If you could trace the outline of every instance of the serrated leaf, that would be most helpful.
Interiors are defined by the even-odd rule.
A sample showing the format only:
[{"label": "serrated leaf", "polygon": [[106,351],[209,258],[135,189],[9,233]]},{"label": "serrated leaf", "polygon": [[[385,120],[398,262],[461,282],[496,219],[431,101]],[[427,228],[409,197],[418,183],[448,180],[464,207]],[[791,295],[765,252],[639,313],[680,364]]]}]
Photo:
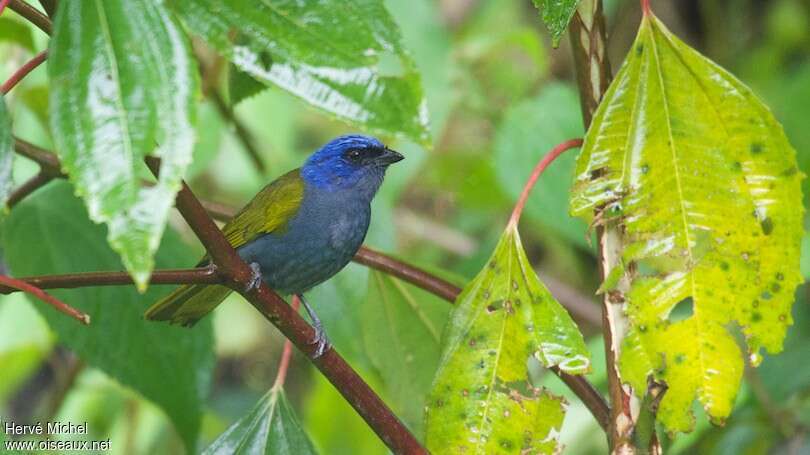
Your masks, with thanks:
[{"label": "serrated leaf", "polygon": [[13,159],[14,155],[10,116],[6,106],[4,96],[0,95],[0,206],[5,206],[5,203],[11,192],[13,187],[12,171],[13,169]]},{"label": "serrated leaf", "polygon": [[235,106],[242,101],[255,95],[266,89],[266,85],[259,82],[247,73],[241,70],[232,63],[229,67],[228,78],[229,96],[231,106]]},{"label": "serrated leaf", "polygon": [[[76,191],[85,200],[91,220],[106,223],[109,231],[108,240],[140,287],[144,289],[154,264],[153,256],[159,244],[171,206],[186,168],[190,164],[194,139],[195,98],[199,84],[196,65],[190,57],[187,40],[162,3],[156,0],[95,0],[63,3],[58,10],[49,50],[48,67],[51,82],[50,105],[51,126],[57,151]],[[146,154],[162,158],[161,174],[156,185],[142,188],[138,171]]]},{"label": "serrated leaf", "polygon": [[509,224],[487,265],[461,293],[444,333],[444,351],[428,402],[426,418],[428,448],[435,453],[493,453],[502,451],[540,453],[553,453],[557,446],[557,433],[565,411],[562,400],[528,384],[528,360],[533,355],[547,367],[556,366],[569,373],[580,374],[587,372],[590,366],[589,355],[582,336],[568,314],[537,278],[522,247],[516,226]]},{"label": "serrated leaf", "polygon": [[[208,391],[211,374],[214,366],[213,337],[209,319],[202,321],[192,329],[144,322],[142,315],[147,306],[169,291],[170,287],[153,287],[145,294],[140,294],[131,286],[53,290],[49,292],[74,307],[90,315],[92,322],[89,326],[82,325],[45,305],[35,305],[58,337],[58,341],[73,351],[90,366],[99,368],[121,383],[133,389],[162,408],[173,422],[187,446],[189,452],[193,452],[199,428],[201,410]],[[81,201],[73,196],[71,186],[65,182],[53,182],[20,202],[2,224],[2,249],[13,276],[29,276],[120,269],[120,259],[106,244],[104,228],[89,221]],[[196,258],[176,234],[169,231],[155,258],[161,268],[178,268],[193,262]]]},{"label": "serrated leaf", "polygon": [[534,5],[541,10],[542,18],[552,37],[552,43],[554,47],[558,46],[560,40],[576,10],[580,0],[533,0]]},{"label": "serrated leaf", "polygon": [[400,418],[404,420],[415,433],[420,434],[425,399],[430,387],[439,360],[441,331],[452,307],[448,303],[428,293],[378,271],[371,271],[365,308],[361,314],[361,330],[366,353],[381,379],[383,398]]},{"label": "serrated leaf", "polygon": [[214,441],[202,454],[207,455],[235,455],[244,454],[255,455],[259,454],[276,455],[299,455],[316,454],[311,442],[301,427],[281,387],[273,387],[256,405],[250,412],[238,420]]},{"label": "serrated leaf", "polygon": [[366,129],[384,133],[401,133],[423,144],[428,141],[427,110],[418,73],[412,60],[402,47],[398,27],[385,9],[381,0],[298,2],[288,0],[271,2],[200,0],[172,1],[176,10],[188,27],[208,42],[239,68],[264,84],[274,84],[325,111]]},{"label": "serrated leaf", "polygon": [[[742,356],[729,327],[739,324],[746,337],[752,363],[757,364],[762,346],[772,353],[780,351],[787,326],[791,324],[790,309],[795,288],[800,281],[799,260],[803,212],[800,184],[802,177],[796,166],[795,152],[768,108],[736,78],[677,39],[653,15],[646,15],[635,44],[600,105],[587,136],[577,166],[577,179],[571,201],[571,212],[590,220],[596,210],[599,223],[609,219],[622,226],[624,249],[622,260],[626,267],[630,284],[626,310],[632,326],[621,348],[621,374],[640,393],[645,392],[648,373],[669,384],[657,416],[671,432],[692,429],[691,405],[696,396],[713,420],[721,421],[730,414],[743,369]],[[672,312],[691,311],[691,316],[679,320]]]}]

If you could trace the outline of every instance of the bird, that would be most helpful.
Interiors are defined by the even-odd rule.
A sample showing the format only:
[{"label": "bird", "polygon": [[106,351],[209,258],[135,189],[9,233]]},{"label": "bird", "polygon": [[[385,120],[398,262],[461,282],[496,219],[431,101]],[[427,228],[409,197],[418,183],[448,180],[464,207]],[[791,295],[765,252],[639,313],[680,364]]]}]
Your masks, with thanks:
[{"label": "bird", "polygon": [[[253,279],[249,287],[254,287],[262,280],[278,294],[298,296],[310,317],[315,331],[315,357],[322,355],[330,344],[320,321],[312,308],[304,298],[304,293],[328,279],[345,267],[361,246],[370,224],[371,202],[382,183],[388,166],[404,159],[403,155],[385,146],[379,139],[367,135],[351,134],[334,138],[309,156],[301,167],[290,171],[268,184],[229,221],[222,228],[224,236],[253,271]],[[224,285],[182,285],[147,309],[145,318],[191,326],[209,313],[233,291]],[[207,256],[198,263],[198,267],[215,267]]]}]

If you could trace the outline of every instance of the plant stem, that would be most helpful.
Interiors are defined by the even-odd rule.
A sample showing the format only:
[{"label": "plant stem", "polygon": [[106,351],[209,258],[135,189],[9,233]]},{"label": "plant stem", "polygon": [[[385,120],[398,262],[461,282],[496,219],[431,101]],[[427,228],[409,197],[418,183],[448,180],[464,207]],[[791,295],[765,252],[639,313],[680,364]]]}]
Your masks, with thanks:
[{"label": "plant stem", "polygon": [[[132,277],[126,272],[85,272],[73,274],[48,275],[29,277],[22,277],[17,279],[40,289],[67,289],[89,287],[130,285],[134,284]],[[197,268],[195,269],[157,270],[151,275],[149,283],[155,285],[207,284],[226,284],[224,279],[214,268]],[[20,290],[13,287],[4,286],[0,285],[0,294],[8,294]]]},{"label": "plant stem", "polygon": [[39,28],[48,35],[52,35],[52,24],[49,18],[31,5],[22,0],[11,0],[8,4],[9,8],[16,12],[25,18]]},{"label": "plant stem", "polygon": [[15,206],[20,201],[32,193],[52,180],[51,176],[43,172],[39,172],[11,193],[6,201],[6,205],[9,209]]},{"label": "plant stem", "polygon": [[583,140],[579,138],[565,141],[557,145],[542,158],[535,167],[523,189],[514,208],[508,224],[516,226],[519,221],[523,209],[528,199],[529,194],[540,176],[549,165],[560,155],[564,152],[573,148],[581,146]]},{"label": "plant stem", "polygon": [[[290,340],[286,338],[283,348],[281,357],[279,363],[277,375],[272,388],[275,389],[279,389],[283,388],[285,382],[291,359],[292,353],[292,344]],[[293,295],[291,303],[292,309],[298,313],[301,301],[297,295]]]},{"label": "plant stem", "polygon": [[647,16],[653,13],[651,11],[650,1],[651,0],[640,0],[641,8],[644,16]]},{"label": "plant stem", "polygon": [[[603,302],[603,328],[609,392],[611,403],[611,416],[608,434],[609,447],[613,453],[633,453],[637,451],[632,438],[640,407],[639,401],[628,387],[623,386],[618,368],[619,350],[626,333],[628,322],[623,311],[625,295],[630,283],[623,278],[615,290],[605,294]],[[607,58],[605,21],[601,0],[582,0],[570,24],[570,39],[573,51],[584,124],[587,129],[610,83],[611,71]],[[597,226],[599,268],[603,281],[620,262],[623,249],[621,227],[615,223]],[[653,436],[654,450],[660,451],[657,438]]]},{"label": "plant stem", "polygon": [[7,6],[9,2],[9,0],[0,0],[0,15],[1,15]]},{"label": "plant stem", "polygon": [[43,302],[53,307],[58,311],[77,320],[87,326],[90,322],[90,317],[86,314],[70,306],[58,299],[46,293],[41,289],[34,286],[24,281],[9,277],[4,275],[0,275],[0,285],[19,290],[31,295]]},{"label": "plant stem", "polygon": [[41,64],[47,57],[47,50],[44,50],[36,55],[22,66],[3,83],[0,87],[0,95],[5,95],[23,79],[27,75]]}]

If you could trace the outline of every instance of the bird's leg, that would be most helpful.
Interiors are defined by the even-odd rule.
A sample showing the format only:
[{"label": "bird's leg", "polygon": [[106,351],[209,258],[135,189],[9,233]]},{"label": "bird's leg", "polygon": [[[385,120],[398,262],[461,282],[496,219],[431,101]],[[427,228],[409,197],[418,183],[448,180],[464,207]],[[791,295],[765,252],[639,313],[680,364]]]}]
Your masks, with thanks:
[{"label": "bird's leg", "polygon": [[317,358],[324,354],[331,345],[324,330],[321,322],[312,308],[305,300],[303,294],[297,294],[297,296],[303,305],[312,321],[312,324],[315,331],[315,339],[310,343],[318,345],[314,354],[314,358]]},{"label": "bird's leg", "polygon": [[245,293],[249,292],[258,288],[262,280],[262,277],[260,265],[256,262],[250,262],[249,266],[252,272],[251,278],[246,286],[244,291]]}]

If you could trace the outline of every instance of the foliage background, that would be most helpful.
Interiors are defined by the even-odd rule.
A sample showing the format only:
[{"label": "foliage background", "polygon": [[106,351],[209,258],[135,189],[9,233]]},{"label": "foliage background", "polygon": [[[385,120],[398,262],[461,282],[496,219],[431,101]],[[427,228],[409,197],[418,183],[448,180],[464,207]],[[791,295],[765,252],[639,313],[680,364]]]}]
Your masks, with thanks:
[{"label": "foliage background", "polygon": [[[431,116],[432,151],[404,140],[393,143],[408,159],[392,168],[375,205],[368,244],[423,266],[448,270],[462,283],[475,275],[492,251],[514,201],[537,158],[560,141],[583,134],[567,39],[555,50],[531,2],[511,0],[386,0],[386,5],[399,27],[421,74]],[[159,407],[95,369],[83,366],[70,351],[77,341],[56,338],[52,318],[44,319],[22,295],[0,296],[0,415],[19,422],[55,419],[90,422],[91,439],[112,438],[114,453],[174,453],[183,439]],[[422,400],[432,378],[439,352],[437,337],[449,309],[445,303],[352,263],[338,276],[311,293],[310,300],[317,308],[335,345],[417,433],[421,428]],[[802,170],[810,175],[810,136],[805,125],[810,112],[810,2],[804,0],[728,1],[653,2],[657,14],[677,35],[748,83],[774,111],[796,149]],[[273,87],[239,104],[234,113],[249,129],[268,169],[265,176],[253,166],[228,123],[207,100],[200,107],[190,183],[200,196],[239,207],[269,180],[298,165],[319,144],[350,129]],[[665,443],[670,453],[763,453],[774,450],[797,454],[810,447],[810,301],[806,285],[798,289],[794,318],[782,355],[766,359],[757,371],[748,371],[734,411],[724,428],[713,427],[700,415],[696,432]],[[199,447],[204,447],[249,409],[272,384],[283,339],[236,295],[216,311],[213,318],[214,376],[199,382],[204,400]],[[598,284],[593,247],[587,242],[584,225],[566,214],[574,154],[559,159],[538,183],[523,220],[522,239],[537,271],[579,290],[599,313],[593,294]],[[311,438],[322,453],[385,453],[385,448],[328,383],[304,359],[296,356],[286,385],[287,395]],[[46,260],[40,251],[48,246],[71,258],[53,268],[116,269],[121,267],[104,242],[93,254],[57,247],[74,242],[69,229],[53,226],[50,241],[32,235],[5,242],[3,254],[29,258],[32,269]],[[53,149],[47,130],[47,90],[44,66],[23,81],[9,100],[16,135]],[[570,401],[561,437],[569,453],[603,453],[606,447],[603,434],[582,404],[552,375],[540,373],[538,380]],[[8,11],[0,19],[0,77],[2,81],[47,42],[44,36]],[[605,1],[613,69],[617,69],[635,34],[640,14],[636,0]],[[200,248],[178,217],[163,242],[173,266],[191,265]],[[588,339],[595,363],[591,381],[604,389],[603,349],[599,329],[575,316]],[[156,375],[175,375],[179,367],[149,361],[150,343],[181,342],[185,332],[177,328],[176,340],[144,339],[144,350],[131,359]],[[90,293],[84,298],[103,301],[102,306],[123,307],[138,295]],[[14,180],[20,183],[37,170],[29,161],[17,159]],[[5,39],[11,29],[31,37],[30,48]],[[803,273],[810,274],[810,237],[802,256]],[[55,198],[64,197],[63,183],[51,183],[46,190]],[[152,296],[168,291],[157,287]]]}]

